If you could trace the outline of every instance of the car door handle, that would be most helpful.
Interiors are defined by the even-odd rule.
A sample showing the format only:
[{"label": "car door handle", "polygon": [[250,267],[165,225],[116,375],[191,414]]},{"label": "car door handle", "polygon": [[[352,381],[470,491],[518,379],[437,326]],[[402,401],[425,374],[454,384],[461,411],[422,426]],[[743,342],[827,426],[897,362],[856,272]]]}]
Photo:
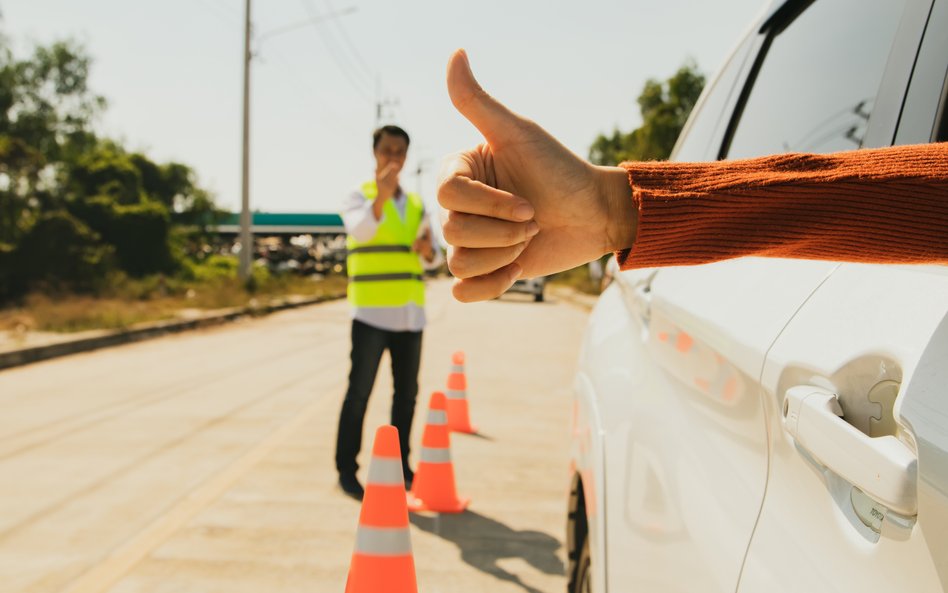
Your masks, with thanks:
[{"label": "car door handle", "polygon": [[907,516],[917,515],[917,457],[908,447],[894,436],[870,437],[858,430],[842,418],[843,412],[835,393],[818,387],[804,385],[788,389],[784,397],[783,420],[785,428],[799,446],[816,460],[881,504],[895,512]]}]

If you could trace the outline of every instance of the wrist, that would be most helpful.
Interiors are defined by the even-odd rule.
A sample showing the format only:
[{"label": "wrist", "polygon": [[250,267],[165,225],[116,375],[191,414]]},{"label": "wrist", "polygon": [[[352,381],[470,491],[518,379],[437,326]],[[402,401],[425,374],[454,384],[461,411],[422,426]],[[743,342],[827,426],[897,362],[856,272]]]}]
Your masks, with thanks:
[{"label": "wrist", "polygon": [[632,192],[628,171],[620,167],[597,167],[597,176],[600,196],[604,202],[606,213],[604,244],[604,252],[610,252],[630,248],[635,240],[638,223],[638,212],[633,201]]}]

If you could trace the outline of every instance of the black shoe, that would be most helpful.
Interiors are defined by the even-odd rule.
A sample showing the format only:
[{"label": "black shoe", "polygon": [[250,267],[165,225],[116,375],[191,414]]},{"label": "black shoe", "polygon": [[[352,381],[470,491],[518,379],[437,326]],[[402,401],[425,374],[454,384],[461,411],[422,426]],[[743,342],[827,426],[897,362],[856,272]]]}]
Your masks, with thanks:
[{"label": "black shoe", "polygon": [[406,491],[411,491],[413,483],[414,473],[408,466],[403,467],[405,487]]},{"label": "black shoe", "polygon": [[364,498],[364,489],[363,487],[354,474],[350,474],[340,474],[339,479],[339,486],[346,495],[360,501]]}]

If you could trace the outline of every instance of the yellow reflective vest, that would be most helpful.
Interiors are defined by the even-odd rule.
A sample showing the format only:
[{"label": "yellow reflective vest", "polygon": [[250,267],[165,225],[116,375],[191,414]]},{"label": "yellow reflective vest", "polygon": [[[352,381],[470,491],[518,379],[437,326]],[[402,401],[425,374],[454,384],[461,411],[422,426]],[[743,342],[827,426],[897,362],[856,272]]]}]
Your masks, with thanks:
[{"label": "yellow reflective vest", "polygon": [[[421,198],[415,194],[407,194],[404,220],[400,215],[392,200],[388,200],[383,207],[383,214],[374,237],[366,242],[358,242],[350,235],[347,240],[348,301],[356,307],[399,307],[413,303],[419,306],[424,306],[424,286],[422,280],[423,270],[419,254],[412,251],[412,246],[421,225],[424,210]],[[370,201],[376,199],[378,192],[376,182],[370,181],[362,185],[362,193]]]}]

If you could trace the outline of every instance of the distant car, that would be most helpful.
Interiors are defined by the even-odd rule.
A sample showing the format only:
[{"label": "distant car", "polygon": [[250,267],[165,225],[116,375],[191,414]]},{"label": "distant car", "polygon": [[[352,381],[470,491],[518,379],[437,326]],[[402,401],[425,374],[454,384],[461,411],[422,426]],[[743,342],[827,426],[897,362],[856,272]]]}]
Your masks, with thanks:
[{"label": "distant car", "polygon": [[[589,318],[575,381],[570,461],[572,480],[568,513],[569,589],[571,593],[677,592],[736,593],[842,592],[877,593],[897,591],[928,593],[948,591],[948,266],[888,266],[780,259],[744,258],[703,266],[618,271]],[[948,140],[948,0],[781,0],[768,7],[702,94],[671,156],[681,161],[706,161],[794,151],[817,152]]]},{"label": "distant car", "polygon": [[544,294],[546,281],[546,277],[541,276],[536,278],[526,279],[519,279],[509,288],[507,292],[512,292],[532,294],[535,302],[542,302],[544,299]]}]

